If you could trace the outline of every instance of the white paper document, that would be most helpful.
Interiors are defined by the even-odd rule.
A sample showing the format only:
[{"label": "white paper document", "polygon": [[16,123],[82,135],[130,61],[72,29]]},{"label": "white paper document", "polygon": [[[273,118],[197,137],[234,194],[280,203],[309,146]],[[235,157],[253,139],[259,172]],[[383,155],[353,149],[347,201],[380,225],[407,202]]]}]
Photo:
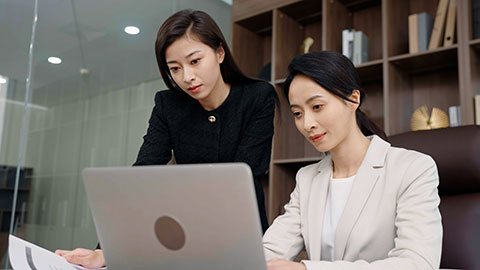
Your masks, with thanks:
[{"label": "white paper document", "polygon": [[[20,270],[83,270],[88,268],[86,268],[68,263],[66,259],[50,251],[35,245],[10,234],[9,239],[9,251],[8,249],[10,263],[14,270]],[[107,268],[99,268],[103,270]]]}]

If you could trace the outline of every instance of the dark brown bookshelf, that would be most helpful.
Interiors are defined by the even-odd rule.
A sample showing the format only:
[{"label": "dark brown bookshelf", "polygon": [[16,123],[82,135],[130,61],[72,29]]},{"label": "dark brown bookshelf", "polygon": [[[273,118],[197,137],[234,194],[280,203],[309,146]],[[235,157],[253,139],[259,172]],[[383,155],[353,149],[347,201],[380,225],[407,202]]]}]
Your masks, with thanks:
[{"label": "dark brown bookshelf", "polygon": [[317,162],[321,155],[297,130],[286,98],[282,92],[289,62],[300,53],[299,48],[306,37],[312,37],[315,41],[310,51],[321,50],[342,51],[342,30],[353,29],[364,32],[369,40],[369,61],[356,67],[360,80],[360,86],[365,90],[366,98],[362,108],[364,112],[390,135],[410,131],[410,118],[414,110],[423,105],[427,105],[431,110],[434,106],[448,112],[448,106],[460,105],[462,109],[462,125],[473,124],[473,96],[480,93],[480,37],[473,37],[472,2],[477,0],[458,1],[456,21],[456,38],[454,45],[410,54],[408,43],[408,15],[416,13],[427,12],[434,20],[439,0],[274,0],[268,1],[238,0],[233,2],[232,15],[233,30],[232,45],[234,54],[242,69],[250,75],[256,76],[267,63],[271,63],[271,81],[279,95],[281,107],[276,117],[272,159],[268,181],[264,182],[267,195],[268,207],[267,211],[270,221],[283,212],[283,207],[295,185],[295,175],[301,167]]}]

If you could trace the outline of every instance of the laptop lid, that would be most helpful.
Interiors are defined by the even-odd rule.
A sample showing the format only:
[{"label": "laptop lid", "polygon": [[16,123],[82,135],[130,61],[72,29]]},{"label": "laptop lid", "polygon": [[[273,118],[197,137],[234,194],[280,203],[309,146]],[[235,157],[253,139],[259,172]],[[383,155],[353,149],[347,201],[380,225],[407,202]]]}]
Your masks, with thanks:
[{"label": "laptop lid", "polygon": [[261,237],[262,233],[251,170],[246,164],[240,163],[211,164],[101,168],[88,168],[83,171],[84,182],[97,232],[105,257],[108,269],[173,269],[177,270],[202,269],[266,269]]}]

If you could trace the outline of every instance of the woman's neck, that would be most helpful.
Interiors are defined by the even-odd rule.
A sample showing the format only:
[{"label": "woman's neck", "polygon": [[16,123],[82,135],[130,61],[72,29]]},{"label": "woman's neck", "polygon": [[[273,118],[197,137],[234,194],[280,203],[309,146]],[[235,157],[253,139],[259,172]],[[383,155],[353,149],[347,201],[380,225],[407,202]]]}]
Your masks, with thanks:
[{"label": "woman's neck", "polygon": [[230,92],[230,85],[224,82],[224,81],[221,77],[210,93],[207,97],[201,100],[198,100],[200,104],[205,110],[210,111],[214,110],[221,106],[228,96]]},{"label": "woman's neck", "polygon": [[354,128],[350,134],[341,142],[333,149],[330,152],[332,158],[333,166],[333,178],[344,178],[352,176],[356,174],[360,166],[363,161],[369,146],[370,140],[364,136],[358,128]]}]

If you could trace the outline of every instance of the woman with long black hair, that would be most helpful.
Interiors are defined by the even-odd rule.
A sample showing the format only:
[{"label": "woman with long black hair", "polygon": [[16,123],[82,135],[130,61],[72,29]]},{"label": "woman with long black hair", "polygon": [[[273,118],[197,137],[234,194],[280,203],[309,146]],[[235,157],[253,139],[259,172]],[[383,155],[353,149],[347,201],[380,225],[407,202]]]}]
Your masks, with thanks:
[{"label": "woman with long black hair", "polygon": [[[327,153],[320,162],[301,168],[296,175],[296,186],[285,209],[285,214],[276,218],[265,234],[263,240],[269,270],[379,269],[415,269],[420,270],[439,269],[442,241],[441,217],[438,207],[440,201],[437,190],[439,179],[435,162],[430,156],[414,151],[393,147],[386,141],[385,133],[360,110],[365,95],[358,83],[358,77],[351,61],[339,53],[324,51],[297,56],[289,65],[289,75],[286,80],[284,89],[298,130],[319,152]],[[309,259],[298,263],[292,261],[305,246]]]},{"label": "woman with long black hair", "polygon": [[[160,72],[168,90],[158,92],[155,97],[155,102],[148,129],[134,165],[152,165],[165,164],[172,158],[172,150],[177,164],[232,162],[246,162],[252,169],[261,223],[264,232],[268,226],[265,209],[263,189],[259,179],[268,171],[270,161],[276,93],[273,87],[269,83],[249,78],[242,73],[235,63],[225,39],[218,26],[210,16],[203,11],[183,10],[168,18],[159,30],[155,46],[156,57]],[[56,254],[66,257],[69,262],[91,268],[103,267],[105,263],[102,250],[77,249],[73,251],[56,250]]]}]

